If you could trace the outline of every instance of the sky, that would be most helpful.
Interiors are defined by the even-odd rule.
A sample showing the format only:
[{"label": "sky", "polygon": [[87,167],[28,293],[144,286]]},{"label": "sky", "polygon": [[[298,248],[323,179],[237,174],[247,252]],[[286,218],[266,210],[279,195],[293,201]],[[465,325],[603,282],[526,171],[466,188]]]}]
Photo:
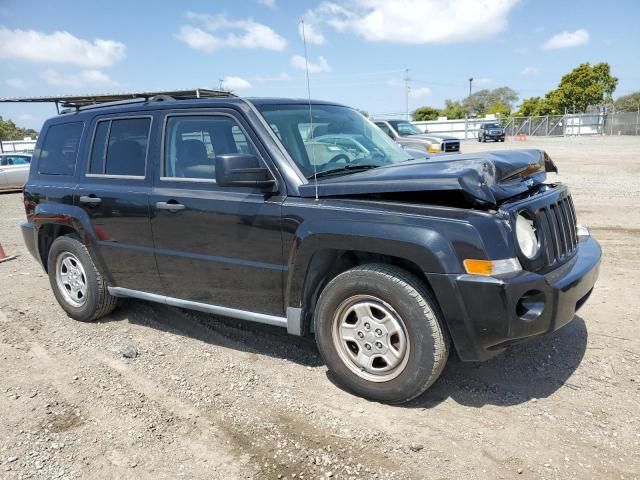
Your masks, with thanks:
[{"label": "sky", "polygon": [[[445,99],[462,99],[469,93],[469,77],[473,77],[473,90],[510,86],[523,98],[540,95],[555,87],[562,76],[581,63],[607,61],[620,80],[614,98],[640,89],[640,0],[552,0],[203,0],[184,1],[0,0],[0,97],[10,97],[223,87],[245,97],[307,97],[301,23],[304,19],[312,98],[341,102],[379,116],[402,115],[406,108],[405,75],[408,68],[410,110],[425,105],[443,107]],[[54,105],[0,105],[0,114],[21,126],[39,129],[43,121],[55,113]]]}]

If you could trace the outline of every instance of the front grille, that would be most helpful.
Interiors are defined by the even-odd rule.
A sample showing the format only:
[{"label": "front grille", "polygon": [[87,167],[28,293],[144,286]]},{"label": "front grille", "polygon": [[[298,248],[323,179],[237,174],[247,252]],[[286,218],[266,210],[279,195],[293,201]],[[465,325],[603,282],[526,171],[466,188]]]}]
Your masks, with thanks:
[{"label": "front grille", "polygon": [[549,266],[562,261],[573,254],[578,244],[576,215],[574,206],[570,194],[557,201],[539,209],[537,216],[538,218],[538,225],[541,230],[541,243],[543,248],[545,260],[545,264]]},{"label": "front grille", "polygon": [[459,152],[460,150],[460,142],[455,141],[451,141],[449,142],[443,142],[442,147],[442,151],[445,152]]}]

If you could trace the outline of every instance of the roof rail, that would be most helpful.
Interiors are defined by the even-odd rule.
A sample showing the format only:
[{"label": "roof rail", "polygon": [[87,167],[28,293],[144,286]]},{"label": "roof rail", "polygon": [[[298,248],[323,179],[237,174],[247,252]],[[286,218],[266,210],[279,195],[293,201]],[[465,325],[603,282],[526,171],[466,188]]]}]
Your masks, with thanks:
[{"label": "roof rail", "polygon": [[233,93],[226,91],[197,88],[188,90],[156,91],[105,94],[87,95],[72,95],[6,98],[0,98],[0,102],[9,103],[55,103],[58,113],[60,113],[60,108],[72,108],[77,111],[82,108],[86,108],[133,102],[148,101],[156,101],[179,100],[214,98],[222,98],[237,97]]}]

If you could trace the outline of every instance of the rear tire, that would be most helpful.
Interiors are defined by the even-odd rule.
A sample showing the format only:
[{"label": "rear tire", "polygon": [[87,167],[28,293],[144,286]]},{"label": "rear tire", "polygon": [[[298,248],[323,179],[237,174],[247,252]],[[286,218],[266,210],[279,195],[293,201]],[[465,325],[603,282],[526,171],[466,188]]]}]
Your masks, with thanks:
[{"label": "rear tire", "polygon": [[355,394],[373,400],[390,403],[404,403],[423,393],[440,375],[448,359],[449,339],[441,321],[438,307],[430,291],[412,274],[394,266],[383,264],[368,264],[353,268],[335,277],[324,289],[318,302],[315,315],[315,335],[319,350],[326,364],[339,384]]},{"label": "rear tire", "polygon": [[48,257],[48,275],[53,292],[59,304],[73,319],[86,322],[94,321],[110,313],[116,307],[117,299],[109,294],[105,280],[96,267],[85,245],[74,236],[61,236],[54,241],[50,249]]}]

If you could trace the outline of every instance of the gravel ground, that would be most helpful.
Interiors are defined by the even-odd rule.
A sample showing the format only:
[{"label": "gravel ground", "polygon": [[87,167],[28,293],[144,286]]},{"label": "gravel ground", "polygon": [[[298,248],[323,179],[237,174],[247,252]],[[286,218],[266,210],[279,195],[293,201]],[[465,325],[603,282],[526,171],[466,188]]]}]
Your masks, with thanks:
[{"label": "gravel ground", "polygon": [[638,321],[640,204],[640,137],[543,139],[497,144],[462,143],[465,151],[531,147],[546,149],[561,169],[560,178],[571,185],[580,220],[602,243],[604,254],[600,280],[589,302],[571,323],[554,334],[514,347],[487,363],[462,363],[452,358],[439,381],[419,399],[404,407],[380,405],[347,394],[332,383],[312,341],[288,336],[282,330],[131,300],[102,321],[87,325],[70,320],[56,304],[46,276],[24,248],[17,225],[24,217],[19,193],[0,195],[0,241],[7,252],[20,258],[0,265],[0,477],[45,479],[110,478],[128,479],[219,478],[466,478],[623,479],[640,477],[640,325]]}]

